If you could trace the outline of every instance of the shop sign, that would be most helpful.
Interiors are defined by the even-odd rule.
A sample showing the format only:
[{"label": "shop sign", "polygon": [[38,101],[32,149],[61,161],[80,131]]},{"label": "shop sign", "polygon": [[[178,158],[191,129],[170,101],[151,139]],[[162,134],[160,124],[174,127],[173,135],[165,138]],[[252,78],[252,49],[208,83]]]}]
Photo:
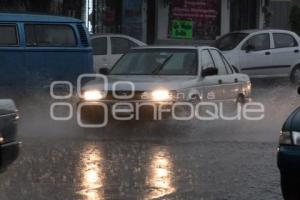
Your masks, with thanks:
[{"label": "shop sign", "polygon": [[172,25],[171,32],[171,36],[172,38],[185,39],[192,39],[193,37],[193,21],[189,20],[173,20]]}]

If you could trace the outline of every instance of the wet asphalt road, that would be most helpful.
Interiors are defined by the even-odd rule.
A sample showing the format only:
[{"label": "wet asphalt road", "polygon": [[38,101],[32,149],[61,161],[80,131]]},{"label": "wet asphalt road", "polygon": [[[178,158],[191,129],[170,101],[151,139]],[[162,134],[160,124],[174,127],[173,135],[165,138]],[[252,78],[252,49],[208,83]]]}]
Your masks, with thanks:
[{"label": "wet asphalt road", "polygon": [[23,143],[21,154],[16,162],[4,173],[0,174],[0,200],[7,200],[47,199],[60,200],[143,199],[158,199],[241,200],[282,200],[280,188],[279,172],[276,166],[276,150],[280,128],[289,113],[298,107],[300,97],[297,97],[296,88],[284,80],[257,80],[253,82],[253,101],[263,102],[266,108],[265,119],[260,121],[220,121],[206,122],[195,120],[184,122],[168,120],[160,122],[115,122],[102,129],[86,130],[79,128],[73,120],[66,122],[56,122],[49,119],[49,103],[41,103],[39,95],[15,96],[22,115],[19,131],[20,139]]}]

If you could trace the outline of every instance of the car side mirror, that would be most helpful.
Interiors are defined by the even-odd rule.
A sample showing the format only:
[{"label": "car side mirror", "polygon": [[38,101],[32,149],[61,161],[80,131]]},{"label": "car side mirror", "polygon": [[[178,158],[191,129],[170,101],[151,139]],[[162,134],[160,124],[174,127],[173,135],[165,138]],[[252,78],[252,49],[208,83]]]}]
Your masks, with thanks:
[{"label": "car side mirror", "polygon": [[99,71],[100,74],[104,75],[108,75],[109,71],[109,69],[107,68],[100,68]]},{"label": "car side mirror", "polygon": [[214,67],[209,67],[211,68],[204,69],[202,72],[202,77],[204,77],[218,75],[218,69]]},{"label": "car side mirror", "polygon": [[298,88],[298,93],[300,96],[300,85]]},{"label": "car side mirror", "polygon": [[249,46],[248,44],[245,48],[246,53],[248,53],[254,50],[256,48],[254,46],[249,44]]}]

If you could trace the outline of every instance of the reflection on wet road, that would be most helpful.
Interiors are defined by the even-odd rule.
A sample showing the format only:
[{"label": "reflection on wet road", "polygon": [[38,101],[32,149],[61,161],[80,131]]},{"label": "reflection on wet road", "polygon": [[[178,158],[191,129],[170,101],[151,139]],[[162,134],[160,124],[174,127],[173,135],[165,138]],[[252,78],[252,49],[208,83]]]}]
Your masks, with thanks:
[{"label": "reflection on wet road", "polygon": [[93,145],[87,145],[85,146],[84,146],[81,154],[80,155],[79,163],[78,166],[82,166],[78,169],[81,174],[82,179],[81,180],[82,185],[81,183],[82,188],[87,188],[78,192],[78,194],[80,194],[86,197],[86,200],[100,200],[104,199],[104,193],[102,189],[104,183],[105,175],[103,172],[103,156],[97,146]]},{"label": "reflection on wet road", "polygon": [[287,83],[262,81],[254,84],[254,101],[260,101],[266,105],[266,119],[258,122],[241,121],[229,122],[220,121],[208,122],[203,122],[195,120],[184,122],[165,121],[161,122],[143,122],[139,123],[131,122],[125,123],[117,122],[103,129],[87,131],[79,128],[73,122],[54,122],[48,119],[48,103],[44,110],[35,104],[36,101],[28,100],[26,106],[21,106],[22,118],[20,125],[20,137],[23,142],[22,152],[18,160],[4,173],[0,175],[0,200],[22,200],[26,199],[51,200],[87,200],[122,199],[128,200],[135,199],[140,200],[157,199],[184,200],[189,199],[218,200],[222,199],[235,200],[282,200],[279,184],[279,175],[276,165],[276,148],[279,131],[283,121],[300,103],[293,86]]},{"label": "reflection on wet road", "polygon": [[[136,166],[128,165],[116,165],[111,168],[107,168],[109,161],[103,157],[103,153],[100,146],[95,144],[86,144],[83,148],[78,161],[78,176],[81,182],[80,187],[84,189],[76,192],[85,200],[96,200],[109,199],[110,197],[118,194],[108,194],[104,192],[111,189],[116,190],[121,193],[132,190],[135,186],[139,192],[141,192],[140,196],[144,199],[154,199],[165,196],[174,192],[175,193],[173,165],[168,149],[164,147],[154,147],[146,150],[148,153],[148,157],[144,158],[145,163],[149,163],[149,165]],[[113,184],[115,182],[114,178],[106,179],[106,177],[113,177],[117,170],[122,170],[122,167],[130,171],[140,179],[144,181],[132,184],[125,182],[129,180],[120,180],[121,184],[117,189]],[[127,155],[122,155],[117,159],[123,159]],[[117,161],[113,161],[112,163],[117,163]],[[145,174],[141,174],[144,170]],[[132,167],[130,170],[129,167]]]},{"label": "reflection on wet road", "polygon": [[145,198],[146,199],[152,199],[162,197],[172,193],[175,192],[174,182],[173,165],[171,158],[167,150],[168,149],[159,149],[157,148],[152,150],[150,162],[149,169],[150,167],[149,173],[147,174],[149,178],[146,183],[150,188],[154,188],[154,190],[149,193]]}]

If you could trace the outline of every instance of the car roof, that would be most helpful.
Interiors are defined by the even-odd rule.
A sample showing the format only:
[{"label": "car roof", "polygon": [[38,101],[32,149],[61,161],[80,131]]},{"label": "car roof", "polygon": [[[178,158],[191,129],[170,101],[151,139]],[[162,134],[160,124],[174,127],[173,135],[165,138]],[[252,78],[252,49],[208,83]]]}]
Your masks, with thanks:
[{"label": "car roof", "polygon": [[247,29],[245,30],[235,31],[232,33],[247,33],[249,34],[263,32],[280,32],[291,33],[291,31],[278,29]]},{"label": "car roof", "polygon": [[98,34],[94,34],[90,35],[93,37],[102,36],[115,36],[128,37],[132,37],[124,34],[112,33],[96,33]]},{"label": "car roof", "polygon": [[100,37],[119,37],[126,38],[130,39],[129,38],[135,41],[140,43],[141,44],[147,45],[144,42],[137,39],[131,36],[123,34],[113,33],[98,33],[96,34],[92,34],[91,37],[92,39]]},{"label": "car roof", "polygon": [[70,17],[66,17],[50,15],[42,14],[36,14],[18,13],[10,13],[0,12],[0,22],[46,22],[65,23],[82,23],[82,21],[81,20]]},{"label": "car roof", "polygon": [[183,46],[185,45],[177,46],[161,46],[158,45],[154,46],[150,46],[136,47],[131,49],[196,49],[194,50],[203,49],[207,49],[207,48],[211,49],[215,49],[214,47],[208,46]]}]

